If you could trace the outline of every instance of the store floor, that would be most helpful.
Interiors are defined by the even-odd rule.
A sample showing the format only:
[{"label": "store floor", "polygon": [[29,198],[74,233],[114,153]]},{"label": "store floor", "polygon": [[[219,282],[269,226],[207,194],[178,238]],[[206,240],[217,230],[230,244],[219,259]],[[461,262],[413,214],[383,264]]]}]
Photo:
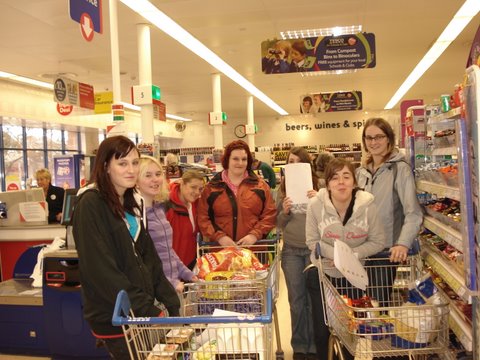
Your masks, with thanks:
[{"label": "store floor", "polygon": [[[287,296],[287,292],[283,275],[283,273],[280,269],[280,282],[279,297],[277,303],[277,312],[282,315],[279,317],[279,321],[281,340],[281,345],[285,356],[285,360],[291,360],[293,357],[293,355],[290,343],[291,328],[290,325],[290,315]],[[49,357],[37,357],[18,355],[8,355],[0,354],[0,360],[25,360],[29,359],[34,360],[49,360]],[[273,350],[275,354],[277,348],[274,335],[274,341]]]}]

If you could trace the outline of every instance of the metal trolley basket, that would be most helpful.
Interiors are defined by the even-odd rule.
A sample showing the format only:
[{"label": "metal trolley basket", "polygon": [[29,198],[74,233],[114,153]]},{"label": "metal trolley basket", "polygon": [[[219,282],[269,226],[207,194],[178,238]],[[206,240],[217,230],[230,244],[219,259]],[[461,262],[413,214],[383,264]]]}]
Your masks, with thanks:
[{"label": "metal trolley basket", "polygon": [[[215,289],[216,296],[212,296],[209,292],[203,293],[201,292],[197,293],[196,284],[187,284],[185,290],[186,302],[184,308],[186,315],[192,312],[191,306],[196,306],[201,314],[211,314],[213,309],[217,308],[241,312],[258,312],[261,296],[259,293],[251,292],[243,293],[238,289],[249,284],[251,280],[233,282],[211,281],[205,284],[206,289]],[[257,274],[255,281],[260,286],[265,289],[270,289],[272,294],[272,303],[273,321],[275,328],[275,337],[277,349],[275,355],[275,359],[280,360],[284,358],[284,353],[281,347],[281,340],[276,305],[276,301],[278,298],[279,290],[280,268],[279,264],[280,258],[279,234],[277,232],[274,237],[270,239],[263,239],[259,240],[253,245],[243,246],[251,251],[261,263],[268,266],[267,271]],[[199,257],[211,252],[216,252],[225,248],[217,243],[204,241],[200,235],[197,240],[197,256]],[[231,299],[227,294],[232,291],[232,284],[234,284],[234,291],[236,299]]]},{"label": "metal trolley basket", "polygon": [[[224,283],[212,288],[211,283],[204,283],[186,284],[189,289],[184,301],[185,311],[190,315],[185,317],[149,318],[139,318],[134,316],[131,311],[130,301],[126,292],[122,290],[118,295],[112,321],[114,325],[122,326],[132,359],[146,360],[217,360],[244,359],[269,360],[273,358],[272,351],[272,290],[264,286],[263,282],[251,282],[247,285],[244,281],[236,282],[231,280],[228,284]],[[211,315],[198,315],[205,303],[196,303],[196,300],[208,293],[210,296],[227,297],[233,309],[247,309],[248,313],[234,315],[225,310],[217,310]],[[252,309],[250,301],[245,302],[242,298],[248,297],[249,293],[254,293],[258,295],[258,301]],[[227,288],[229,293],[224,293]]]},{"label": "metal trolley basket", "polygon": [[[417,358],[423,355],[444,353],[449,347],[448,326],[449,304],[442,301],[432,304],[405,306],[405,302],[408,291],[408,284],[415,280],[418,273],[417,256],[409,256],[406,262],[399,264],[391,263],[385,258],[375,258],[367,259],[364,266],[369,277],[370,285],[364,292],[354,287],[344,278],[331,277],[327,275],[329,269],[318,259],[317,264],[321,286],[325,323],[330,327],[330,336],[328,350],[330,360],[335,352],[339,353],[340,360],[344,358],[340,344],[344,346],[348,352],[356,357],[364,358],[398,356],[403,356],[407,355],[411,358]],[[360,299],[364,296],[378,300],[380,307],[362,307],[361,300],[352,305],[347,299]],[[373,276],[378,280],[372,282]]]}]

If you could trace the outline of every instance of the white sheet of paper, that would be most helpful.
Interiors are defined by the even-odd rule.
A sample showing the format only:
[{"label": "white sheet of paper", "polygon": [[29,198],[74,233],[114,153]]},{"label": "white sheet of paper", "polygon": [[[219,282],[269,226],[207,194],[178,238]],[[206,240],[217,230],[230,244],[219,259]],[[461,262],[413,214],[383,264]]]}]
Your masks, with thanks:
[{"label": "white sheet of paper", "polygon": [[362,264],[359,260],[355,255],[352,249],[345,243],[341,241],[337,240],[334,244],[334,262],[335,266],[342,274],[352,285],[365,291],[367,286],[369,282],[367,273]]},{"label": "white sheet of paper", "polygon": [[306,204],[309,200],[307,196],[307,192],[312,189],[312,179],[311,168],[310,164],[306,163],[293,163],[285,165],[285,174],[286,196],[290,198],[293,204]]}]

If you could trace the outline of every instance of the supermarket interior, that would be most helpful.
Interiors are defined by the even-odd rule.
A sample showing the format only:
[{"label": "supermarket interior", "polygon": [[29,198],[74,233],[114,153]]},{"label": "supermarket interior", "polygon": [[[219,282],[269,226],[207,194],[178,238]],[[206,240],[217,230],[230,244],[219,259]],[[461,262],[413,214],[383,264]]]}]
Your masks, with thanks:
[{"label": "supermarket interior", "polygon": [[[258,0],[231,1],[217,0],[0,0],[0,27],[2,31],[0,69],[0,359],[108,359],[104,348],[96,348],[95,339],[83,315],[78,256],[69,223],[77,190],[89,183],[99,144],[107,138],[122,134],[134,142],[140,153],[153,156],[166,165],[171,153],[182,173],[191,169],[201,172],[207,181],[223,170],[221,162],[226,144],[243,139],[257,159],[273,167],[278,185],[271,190],[275,200],[292,148],[304,147],[313,159],[322,152],[352,162],[357,170],[367,159],[364,125],[371,118],[384,118],[395,131],[395,145],[410,166],[423,216],[414,266],[399,266],[391,289],[401,297],[418,287],[420,274],[433,279],[435,296],[407,310],[399,310],[409,321],[395,320],[395,310],[359,311],[338,293],[328,302],[330,290],[321,293],[325,303],[343,316],[339,329],[331,318],[329,324],[337,339],[360,359],[406,355],[427,360],[480,359],[480,223],[479,214],[480,139],[480,0],[421,1],[347,0],[304,1]],[[249,312],[258,322],[231,325],[232,346],[223,345],[218,321],[211,321],[210,313],[199,313],[205,323],[192,325],[195,335],[216,333],[218,344],[200,352],[191,335],[171,350],[154,351],[148,340],[132,343],[139,359],[294,359],[291,308],[281,261],[283,240],[280,226],[270,235],[279,242],[252,252],[266,264],[268,276],[258,281],[261,290],[245,290],[242,284],[214,295],[220,285],[206,281],[199,293],[215,305],[195,304],[197,311],[231,300],[230,292],[238,292],[245,304],[219,305],[224,310]],[[37,171],[43,168],[50,170],[52,184],[66,189],[61,223],[50,224]],[[186,291],[182,298],[186,309],[199,299]],[[130,325],[132,332],[142,334],[142,326]],[[253,352],[249,337],[253,333],[257,347]],[[235,315],[245,321],[244,313]]]}]

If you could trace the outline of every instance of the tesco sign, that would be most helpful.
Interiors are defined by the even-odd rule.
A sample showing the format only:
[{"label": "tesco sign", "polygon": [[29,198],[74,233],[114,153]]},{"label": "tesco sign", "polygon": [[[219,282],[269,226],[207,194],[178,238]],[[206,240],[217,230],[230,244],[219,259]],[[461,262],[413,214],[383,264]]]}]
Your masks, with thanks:
[{"label": "tesco sign", "polygon": [[73,110],[73,106],[71,105],[66,105],[58,103],[57,102],[57,107],[56,105],[57,111],[60,115],[65,116],[69,115]]}]

